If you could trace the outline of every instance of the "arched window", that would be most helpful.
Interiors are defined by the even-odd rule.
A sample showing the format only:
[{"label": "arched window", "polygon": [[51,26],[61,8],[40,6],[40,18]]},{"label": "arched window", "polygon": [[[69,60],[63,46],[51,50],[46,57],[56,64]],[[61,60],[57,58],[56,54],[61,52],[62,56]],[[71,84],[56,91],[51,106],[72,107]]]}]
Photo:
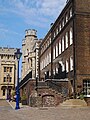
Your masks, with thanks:
[{"label": "arched window", "polygon": [[70,29],[70,46],[73,42],[73,37],[72,26]]}]

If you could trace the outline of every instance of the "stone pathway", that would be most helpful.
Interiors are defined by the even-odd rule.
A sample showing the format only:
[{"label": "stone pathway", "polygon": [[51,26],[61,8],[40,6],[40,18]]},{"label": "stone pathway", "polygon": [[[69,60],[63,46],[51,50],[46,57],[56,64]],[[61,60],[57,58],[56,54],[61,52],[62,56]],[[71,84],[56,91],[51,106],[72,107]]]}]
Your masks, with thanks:
[{"label": "stone pathway", "polygon": [[[11,108],[11,107],[8,103],[7,101],[1,101],[0,99],[0,108],[4,107],[4,109],[1,109],[0,112],[0,120],[90,120],[90,107],[80,107],[76,108],[66,107],[60,107],[62,106],[57,107],[45,108],[47,107],[34,108],[26,106],[21,107],[21,109],[17,110]],[[15,105],[14,102],[13,105]]]},{"label": "stone pathway", "polygon": [[0,111],[3,110],[11,110],[12,108],[8,103],[6,100],[0,100]]}]

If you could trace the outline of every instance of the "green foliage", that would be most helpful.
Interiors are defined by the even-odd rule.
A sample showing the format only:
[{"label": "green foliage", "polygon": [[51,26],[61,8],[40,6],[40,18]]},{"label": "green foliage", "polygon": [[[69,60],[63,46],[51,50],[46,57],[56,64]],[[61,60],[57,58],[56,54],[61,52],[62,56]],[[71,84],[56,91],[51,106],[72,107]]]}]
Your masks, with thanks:
[{"label": "green foliage", "polygon": [[82,94],[80,94],[80,99],[83,100],[84,99],[84,95]]},{"label": "green foliage", "polygon": [[15,96],[15,92],[14,90],[11,94],[12,98],[13,97]]},{"label": "green foliage", "polygon": [[23,94],[21,98],[21,100],[27,100],[27,98],[25,94]]}]

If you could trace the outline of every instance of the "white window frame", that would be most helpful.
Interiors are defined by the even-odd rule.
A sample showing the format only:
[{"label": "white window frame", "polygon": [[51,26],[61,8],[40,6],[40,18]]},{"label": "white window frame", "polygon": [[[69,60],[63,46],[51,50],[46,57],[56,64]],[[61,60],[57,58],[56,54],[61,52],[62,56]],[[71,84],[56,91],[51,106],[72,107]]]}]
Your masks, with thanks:
[{"label": "white window frame", "polygon": [[66,62],[66,72],[69,72],[69,63],[67,59]]},{"label": "white window frame", "polygon": [[61,31],[61,22],[59,26],[59,31]]},{"label": "white window frame", "polygon": [[56,58],[58,55],[58,44],[56,42]]},{"label": "white window frame", "polygon": [[64,50],[64,35],[62,38],[62,53]]},{"label": "white window frame", "polygon": [[58,33],[58,26],[56,30],[56,36]]},{"label": "white window frame", "polygon": [[54,45],[53,52],[53,59],[55,59],[55,47]]},{"label": "white window frame", "polygon": [[73,69],[73,57],[71,55],[70,60],[70,71],[74,70]]},{"label": "white window frame", "polygon": [[68,21],[68,12],[65,17],[66,21],[67,24]]},{"label": "white window frame", "polygon": [[70,8],[70,19],[72,16],[72,8]]},{"label": "white window frame", "polygon": [[62,72],[66,71],[65,70],[65,63],[64,65],[63,61],[59,61],[60,65],[61,63],[62,68]]},{"label": "white window frame", "polygon": [[64,27],[64,17],[62,20],[62,27]]},{"label": "white window frame", "polygon": [[58,67],[56,65],[56,73],[58,73]]},{"label": "white window frame", "polygon": [[65,36],[65,40],[66,48],[68,48],[68,32],[66,32]]},{"label": "white window frame", "polygon": [[90,80],[84,80],[83,83],[83,88],[84,86],[83,90],[85,97],[90,97]]},{"label": "white window frame", "polygon": [[61,54],[61,40],[59,40],[59,54]]},{"label": "white window frame", "polygon": [[50,40],[50,44],[51,42],[51,36],[49,40]]},{"label": "white window frame", "polygon": [[51,51],[49,54],[49,63],[51,63]]},{"label": "white window frame", "polygon": [[55,76],[55,69],[53,69],[53,73]]},{"label": "white window frame", "polygon": [[56,35],[54,31],[54,39]]},{"label": "white window frame", "polygon": [[73,42],[73,31],[71,26],[70,31],[70,46]]}]

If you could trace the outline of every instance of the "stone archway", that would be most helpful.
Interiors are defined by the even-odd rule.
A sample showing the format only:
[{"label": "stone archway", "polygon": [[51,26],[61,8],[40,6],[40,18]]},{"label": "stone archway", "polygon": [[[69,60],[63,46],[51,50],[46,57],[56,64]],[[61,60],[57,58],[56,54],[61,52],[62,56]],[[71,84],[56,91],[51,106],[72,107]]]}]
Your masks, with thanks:
[{"label": "stone archway", "polygon": [[51,107],[55,106],[55,100],[54,95],[46,95],[42,96],[42,101],[43,107]]}]

